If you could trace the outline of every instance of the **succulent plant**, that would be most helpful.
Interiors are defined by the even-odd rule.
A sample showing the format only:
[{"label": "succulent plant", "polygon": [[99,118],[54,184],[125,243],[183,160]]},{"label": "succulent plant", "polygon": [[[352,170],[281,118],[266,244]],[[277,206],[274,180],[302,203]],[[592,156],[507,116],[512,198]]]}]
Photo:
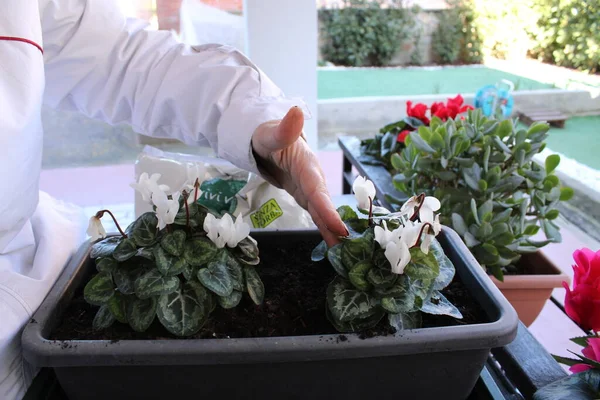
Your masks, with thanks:
[{"label": "succulent plant", "polygon": [[[509,119],[503,121],[485,117],[480,110],[470,110],[464,119],[449,119],[444,122],[434,116],[429,127],[422,126],[406,139],[407,147],[390,158],[394,170],[398,172],[393,179],[396,189],[408,194],[424,192],[440,199],[442,204],[441,220],[443,224],[451,226],[458,232],[479,262],[489,272],[502,281],[504,272],[514,273],[518,271],[517,262],[522,254],[534,252],[549,243],[561,241],[559,228],[554,221],[559,215],[558,204],[571,198],[573,193],[572,189],[563,187],[554,172],[560,161],[559,155],[548,156],[543,166],[533,161],[533,157],[544,149],[549,127],[547,123],[535,123],[528,128],[520,128],[517,122]],[[541,228],[547,239],[538,241],[534,237]]]},{"label": "succulent plant", "polygon": [[[150,326],[156,317],[167,330],[176,336],[190,336],[200,329],[217,306],[227,309],[237,306],[246,292],[256,304],[261,304],[264,296],[264,287],[255,267],[259,262],[257,243],[248,235],[249,227],[241,229],[240,216],[235,224],[228,214],[220,220],[212,216],[206,208],[196,202],[189,203],[184,195],[179,201],[179,209],[172,222],[163,229],[158,229],[158,212],[148,212],[142,215],[119,236],[110,236],[94,244],[90,252],[98,272],[84,287],[84,298],[88,303],[100,307],[93,321],[94,329],[105,329],[116,321],[129,324],[134,331],[143,332]],[[90,226],[97,227],[99,218],[107,211],[102,211],[90,220]],[[155,197],[158,190],[155,184]]]},{"label": "succulent plant", "polygon": [[376,326],[387,314],[389,324],[397,330],[419,328],[421,323],[421,312],[462,318],[460,311],[440,293],[452,280],[455,274],[454,267],[435,238],[440,231],[439,218],[433,216],[439,205],[437,199],[415,196],[408,201],[401,212],[390,214],[387,210],[370,205],[367,210],[359,206],[358,210],[369,218],[362,218],[349,206],[341,206],[337,211],[352,233],[340,243],[328,249],[324,241],[316,247],[312,255],[313,262],[327,258],[337,275],[327,288],[327,317],[339,332],[356,332]]}]

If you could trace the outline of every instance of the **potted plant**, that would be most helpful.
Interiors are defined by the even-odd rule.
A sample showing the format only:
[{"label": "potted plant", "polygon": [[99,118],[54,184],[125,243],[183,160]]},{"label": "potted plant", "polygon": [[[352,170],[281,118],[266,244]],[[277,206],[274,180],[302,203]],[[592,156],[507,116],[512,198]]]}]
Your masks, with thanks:
[{"label": "potted plant", "polygon": [[569,366],[572,374],[537,391],[533,400],[548,400],[597,399],[600,395],[600,288],[600,251],[594,252],[588,249],[582,249],[574,252],[574,277],[573,290],[570,289],[567,282],[563,282],[566,291],[565,304],[566,313],[587,332],[587,336],[572,338],[572,342],[583,347],[582,355],[572,352],[575,358],[558,356],[553,356],[557,361]]},{"label": "potted plant", "polygon": [[[558,203],[569,199],[574,193],[570,188],[563,188],[554,172],[560,161],[559,155],[550,155],[542,166],[533,161],[533,156],[544,150],[549,124],[537,123],[526,129],[519,129],[511,119],[500,121],[483,116],[480,110],[469,110],[466,119],[449,119],[445,122],[434,116],[429,127],[423,126],[409,135],[406,148],[391,157],[391,163],[398,172],[392,179],[398,190],[408,193],[424,192],[441,199],[442,206],[441,221],[452,226],[514,307],[525,325],[530,325],[535,319],[553,290],[568,278],[538,250],[547,244],[561,241],[559,229],[554,220],[559,216]],[[543,231],[546,239],[537,240],[538,231]]]},{"label": "potted plant", "polygon": [[[372,205],[373,196],[369,182],[356,183],[360,208],[369,217],[361,218],[347,206],[338,209],[353,234],[329,250],[321,243],[318,231],[265,231],[252,233],[257,245],[244,226],[226,215],[219,219],[193,201],[199,182],[184,196],[162,194],[156,178],[145,176],[140,191],[156,206],[155,212],[143,215],[119,235],[83,245],[25,329],[22,340],[25,357],[36,367],[53,367],[61,385],[71,399],[142,398],[189,398],[202,393],[223,398],[363,398],[371,394],[376,382],[381,397],[395,398],[404,393],[422,398],[464,399],[473,387],[492,347],[502,346],[514,338],[518,321],[513,309],[490,282],[454,231],[439,225],[436,200],[421,196],[410,200],[401,214],[392,215]],[[91,219],[90,232],[94,237],[105,235],[96,218]]]}]

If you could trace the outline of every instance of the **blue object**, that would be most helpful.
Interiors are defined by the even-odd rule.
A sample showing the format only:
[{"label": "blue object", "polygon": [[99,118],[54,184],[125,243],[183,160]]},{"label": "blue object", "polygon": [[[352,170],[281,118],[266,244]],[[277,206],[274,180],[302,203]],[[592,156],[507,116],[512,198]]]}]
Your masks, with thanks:
[{"label": "blue object", "polygon": [[513,97],[511,93],[514,89],[514,85],[511,81],[503,80],[501,82],[495,85],[487,85],[477,91],[475,98],[475,107],[481,109],[484,115],[488,117],[495,116],[503,118],[508,118],[511,116],[514,102]]}]

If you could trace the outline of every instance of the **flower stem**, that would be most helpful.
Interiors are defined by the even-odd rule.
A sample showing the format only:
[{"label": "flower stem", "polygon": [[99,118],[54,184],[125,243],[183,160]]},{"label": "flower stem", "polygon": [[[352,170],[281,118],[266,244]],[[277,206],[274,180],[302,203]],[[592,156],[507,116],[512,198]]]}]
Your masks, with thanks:
[{"label": "flower stem", "polygon": [[105,213],[108,213],[111,217],[118,230],[122,236],[123,238],[127,238],[127,236],[121,228],[114,215],[110,210],[101,210],[96,213],[96,217],[98,218],[102,218]]},{"label": "flower stem", "polygon": [[198,178],[197,178],[194,184],[195,190],[194,198],[194,202],[197,202],[198,198],[198,192],[200,184]]},{"label": "flower stem", "polygon": [[370,202],[369,208],[369,212],[368,217],[369,225],[372,225],[373,211],[373,201],[369,196],[369,204]]},{"label": "flower stem", "polygon": [[415,221],[419,214],[419,212],[424,202],[425,198],[425,194],[423,193],[422,193],[416,198],[419,200],[419,204],[418,205],[415,209],[413,214],[410,218],[411,221]]},{"label": "flower stem", "polygon": [[189,194],[186,193],[184,196],[184,201],[186,212],[186,226],[191,232],[190,223],[190,215],[188,201]]},{"label": "flower stem", "polygon": [[416,243],[412,246],[409,248],[413,248],[419,245],[421,241],[422,236],[426,228],[429,229],[429,228],[433,229],[433,226],[429,223],[424,223],[417,237],[417,239]]}]

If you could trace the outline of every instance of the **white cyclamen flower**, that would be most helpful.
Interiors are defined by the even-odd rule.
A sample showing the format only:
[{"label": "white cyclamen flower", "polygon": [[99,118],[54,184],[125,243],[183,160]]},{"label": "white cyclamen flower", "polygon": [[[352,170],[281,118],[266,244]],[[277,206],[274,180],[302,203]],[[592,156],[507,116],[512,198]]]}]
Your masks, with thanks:
[{"label": "white cyclamen flower", "polygon": [[376,192],[373,182],[363,177],[358,176],[354,182],[352,188],[355,194],[355,197],[358,203],[358,207],[364,210],[368,210],[374,198],[375,198]]},{"label": "white cyclamen flower", "polygon": [[87,230],[87,234],[90,236],[92,241],[96,241],[96,240],[106,238],[106,232],[101,222],[100,218],[94,215],[90,218],[89,223]]},{"label": "white cyclamen flower", "polygon": [[160,231],[168,225],[173,223],[179,210],[179,201],[180,193],[178,192],[172,194],[172,199],[169,199],[167,195],[164,191],[159,190],[152,193],[152,201],[156,209],[156,215],[158,219],[158,227]]},{"label": "white cyclamen flower", "polygon": [[226,245],[231,248],[235,248],[241,240],[245,239],[250,234],[250,226],[244,222],[242,216],[238,215],[235,222],[234,222],[230,214],[225,214],[222,218],[218,219],[213,215],[209,213],[205,218],[203,228],[207,232],[207,236],[218,248],[222,248]]},{"label": "white cyclamen flower", "polygon": [[395,241],[389,242],[386,246],[385,253],[384,253],[387,259],[391,264],[392,272],[396,274],[403,274],[405,268],[411,260],[410,250],[405,241],[400,239]]},{"label": "white cyclamen flower", "polygon": [[143,201],[150,202],[152,197],[152,194],[157,191],[166,192],[170,190],[169,186],[165,185],[159,185],[157,180],[161,178],[161,174],[157,173],[151,175],[150,177],[148,173],[142,173],[139,178],[138,182],[130,184],[131,187],[136,190],[142,195]]},{"label": "white cyclamen flower", "polygon": [[420,204],[420,196],[413,196],[405,202],[401,208],[400,213],[406,214],[408,218],[411,218],[414,213],[415,208],[419,207],[419,213],[418,211],[419,220],[424,223],[428,222],[433,224],[434,218],[434,212],[439,210],[441,206],[440,201],[436,198],[432,196],[427,196],[422,200],[422,204]]},{"label": "white cyclamen flower", "polygon": [[388,230],[386,221],[384,219],[382,222],[383,227],[379,226],[375,226],[374,231],[375,241],[377,241],[382,249],[385,249],[387,244],[394,240],[394,232]]}]

